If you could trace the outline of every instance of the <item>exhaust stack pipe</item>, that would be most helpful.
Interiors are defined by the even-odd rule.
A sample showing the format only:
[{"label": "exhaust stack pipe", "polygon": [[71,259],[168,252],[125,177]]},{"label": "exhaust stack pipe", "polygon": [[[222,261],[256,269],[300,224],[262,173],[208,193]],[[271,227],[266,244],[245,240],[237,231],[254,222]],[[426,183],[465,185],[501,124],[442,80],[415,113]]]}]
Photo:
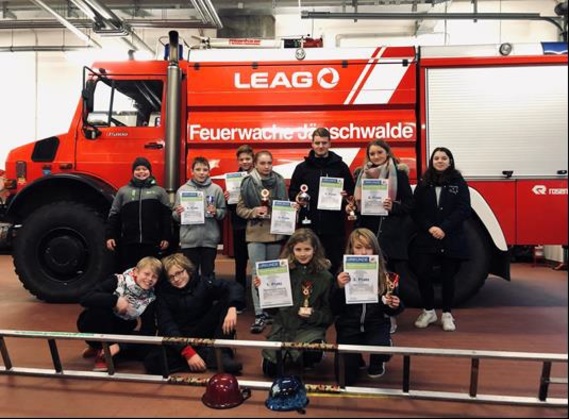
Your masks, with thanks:
[{"label": "exhaust stack pipe", "polygon": [[167,92],[165,118],[166,120],[165,147],[164,186],[169,195],[171,203],[174,202],[176,190],[178,189],[180,180],[180,168],[182,159],[180,155],[181,151],[180,136],[180,119],[181,112],[180,108],[181,82],[181,70],[179,64],[179,39],[177,31],[169,31],[169,54],[168,59],[169,63],[167,73]]}]

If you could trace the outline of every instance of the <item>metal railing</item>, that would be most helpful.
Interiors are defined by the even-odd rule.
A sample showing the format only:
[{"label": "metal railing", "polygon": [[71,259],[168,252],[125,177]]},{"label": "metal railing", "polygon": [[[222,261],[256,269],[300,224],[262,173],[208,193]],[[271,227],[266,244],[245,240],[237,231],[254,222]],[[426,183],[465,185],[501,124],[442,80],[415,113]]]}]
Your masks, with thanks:
[{"label": "metal railing", "polygon": [[[401,388],[392,388],[352,386],[344,386],[344,375],[340,373],[339,384],[305,384],[308,393],[332,393],[348,396],[352,395],[387,396],[422,399],[556,407],[567,407],[567,374],[568,354],[562,354],[450,349],[398,347],[367,346],[323,343],[309,344],[293,342],[273,342],[265,341],[152,337],[99,334],[11,330],[0,330],[0,352],[4,366],[0,366],[0,375],[15,375],[47,377],[101,379],[116,381],[163,383],[197,386],[205,386],[210,379],[173,375],[155,375],[117,372],[109,348],[112,343],[125,343],[168,346],[175,345],[208,346],[215,349],[218,367],[222,365],[220,348],[252,348],[277,350],[280,372],[283,372],[283,353],[289,350],[317,350],[336,353],[339,357],[339,370],[343,371],[343,354],[350,353],[390,354],[394,356],[403,356],[403,366]],[[520,362],[541,363],[541,369],[535,394],[522,396],[494,394],[482,394],[478,391],[481,362],[486,360],[513,361],[518,368]],[[412,388],[411,371],[411,358],[426,356],[470,359],[470,379],[468,383],[468,392],[456,392],[423,390]],[[64,370],[56,340],[85,340],[101,342],[108,367],[108,372]],[[15,367],[9,354],[6,338],[46,339],[49,347],[53,368],[33,368]],[[239,384],[244,387],[268,390],[273,382],[245,380],[240,379]],[[565,398],[548,397],[549,387],[553,384],[565,384]],[[553,364],[564,364],[565,377],[550,377]]]}]

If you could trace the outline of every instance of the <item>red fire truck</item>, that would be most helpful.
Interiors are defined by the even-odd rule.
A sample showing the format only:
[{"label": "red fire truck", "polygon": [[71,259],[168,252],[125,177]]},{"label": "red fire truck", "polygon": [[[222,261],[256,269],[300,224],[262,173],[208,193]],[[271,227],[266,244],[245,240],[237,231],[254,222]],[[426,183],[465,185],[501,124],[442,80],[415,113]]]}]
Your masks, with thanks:
[{"label": "red fire truck", "polygon": [[[78,106],[67,133],[47,137],[12,150],[7,158],[5,183],[9,192],[3,218],[5,238],[12,240],[15,269],[25,288],[38,298],[50,302],[71,302],[112,270],[112,256],[104,247],[104,222],[116,190],[129,180],[133,158],[144,154],[151,162],[158,181],[172,194],[190,175],[189,163],[196,156],[205,156],[212,164],[212,177],[224,187],[224,174],[236,171],[235,150],[240,144],[251,144],[255,150],[268,149],[274,154],[274,169],[288,179],[310,148],[310,133],[321,125],[331,130],[333,148],[353,170],[362,164],[368,141],[385,138],[401,161],[409,165],[412,184],[426,167],[431,150],[438,146],[450,147],[471,189],[473,216],[465,223],[472,255],[458,273],[456,301],[459,305],[477,292],[490,274],[510,280],[509,250],[512,245],[567,244],[567,143],[567,44],[542,42],[534,45],[344,48],[196,49],[182,55],[177,33],[172,30],[167,47],[170,52],[165,60],[97,63],[84,69],[84,81]],[[410,305],[419,305],[416,277],[410,268],[401,283],[403,299]],[[413,255],[413,236],[408,241]]]}]

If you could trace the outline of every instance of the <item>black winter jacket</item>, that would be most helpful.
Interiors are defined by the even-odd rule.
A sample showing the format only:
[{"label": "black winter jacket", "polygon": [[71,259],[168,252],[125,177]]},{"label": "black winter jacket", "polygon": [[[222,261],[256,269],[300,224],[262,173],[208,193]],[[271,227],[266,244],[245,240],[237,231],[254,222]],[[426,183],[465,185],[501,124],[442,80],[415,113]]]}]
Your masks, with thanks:
[{"label": "black winter jacket", "polygon": [[[383,303],[380,296],[378,303],[346,304],[345,293],[345,288],[339,288],[336,281],[331,292],[330,302],[333,313],[336,317],[335,323],[336,327],[343,330],[343,335],[356,335],[365,331],[379,330],[378,325],[384,323],[390,324],[389,316],[394,316],[403,312],[405,308],[402,301],[397,309],[393,309]],[[398,296],[398,287],[392,293]],[[392,272],[388,274],[394,275]]]},{"label": "black winter jacket", "polygon": [[413,208],[413,193],[411,189],[408,177],[405,171],[401,170],[397,170],[397,194],[391,211],[388,216],[372,216],[358,215],[358,219],[356,220],[355,227],[364,227],[369,229],[375,233],[378,238],[380,246],[385,255],[389,259],[404,260],[408,260],[408,244],[411,232],[413,227],[413,223],[410,215]]},{"label": "black winter jacket", "polygon": [[[118,281],[116,274],[112,274],[104,280],[97,283],[94,288],[87,292],[79,301],[80,305],[88,309],[93,308],[114,310],[119,296],[114,293],[117,289]],[[141,325],[138,334],[146,336],[152,336],[156,335],[156,300],[149,304],[141,316],[140,315]]]},{"label": "black winter jacket", "polygon": [[[222,301],[229,307],[234,307],[238,310],[245,308],[245,293],[243,288],[238,282],[210,277],[202,277],[195,274],[186,286],[181,289],[174,287],[167,281],[160,282],[157,288],[157,302],[158,332],[159,336],[176,337],[194,337],[189,335],[189,331],[202,319],[216,301]],[[185,346],[181,345],[180,350]]]},{"label": "black winter jacket", "polygon": [[[338,234],[339,228],[342,232],[345,225],[346,215],[343,208],[339,211],[317,210],[320,177],[335,177],[344,179],[344,189],[350,197],[354,192],[355,183],[349,168],[345,162],[343,162],[342,157],[331,151],[327,158],[316,158],[313,150],[311,150],[305,161],[297,165],[291,178],[289,190],[289,198],[294,201],[303,183],[309,187],[307,192],[311,197],[308,214],[308,218],[313,222],[309,227],[319,235],[334,235]],[[304,218],[302,209],[299,219]]]},{"label": "black winter jacket", "polygon": [[119,189],[109,212],[106,228],[106,240],[113,239],[122,244],[151,244],[158,245],[163,240],[172,241],[172,223],[171,208],[167,192],[161,187],[155,184],[137,188],[130,183]]},{"label": "black winter jacket", "polygon": [[[441,186],[440,199],[437,205],[436,186],[422,181],[417,185],[414,192],[415,204],[413,216],[418,232],[415,241],[415,245],[418,252],[435,254],[439,253],[451,258],[466,259],[470,256],[464,228],[464,221],[471,215],[471,206],[468,185],[460,173],[456,172]],[[445,233],[445,238],[441,240],[434,239],[428,231],[433,226],[439,226]]]}]

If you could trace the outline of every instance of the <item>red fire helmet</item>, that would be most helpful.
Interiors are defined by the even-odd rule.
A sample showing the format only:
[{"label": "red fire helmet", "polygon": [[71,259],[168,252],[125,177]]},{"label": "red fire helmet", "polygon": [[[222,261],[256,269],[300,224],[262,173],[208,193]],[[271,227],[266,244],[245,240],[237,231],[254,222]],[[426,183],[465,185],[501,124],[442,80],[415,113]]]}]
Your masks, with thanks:
[{"label": "red fire helmet", "polygon": [[221,409],[236,407],[251,396],[251,392],[249,388],[240,389],[238,382],[234,375],[227,373],[219,373],[212,376],[208,382],[205,393],[202,397],[202,402],[210,408]]}]

